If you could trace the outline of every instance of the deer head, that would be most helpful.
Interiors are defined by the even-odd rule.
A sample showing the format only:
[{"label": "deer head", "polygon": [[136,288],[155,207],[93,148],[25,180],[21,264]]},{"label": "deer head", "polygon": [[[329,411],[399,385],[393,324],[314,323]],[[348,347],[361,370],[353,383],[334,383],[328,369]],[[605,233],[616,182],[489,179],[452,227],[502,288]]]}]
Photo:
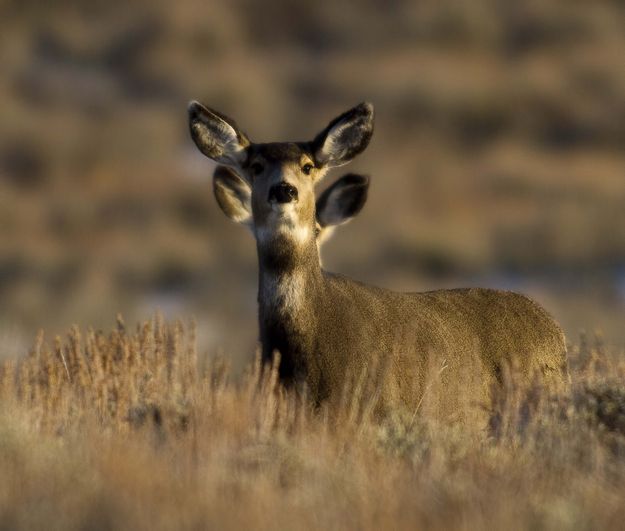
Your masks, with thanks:
[{"label": "deer head", "polygon": [[196,102],[189,104],[189,119],[191,136],[202,153],[222,165],[216,169],[214,177],[214,192],[219,205],[229,218],[250,228],[260,244],[285,242],[294,245],[304,245],[309,242],[320,242],[327,237],[334,227],[349,220],[359,212],[366,200],[369,181],[366,177],[349,174],[338,180],[316,200],[315,186],[329,169],[346,164],[366,148],[373,133],[373,108],[371,104],[363,103],[337,117],[310,142],[253,143],[233,120]]}]

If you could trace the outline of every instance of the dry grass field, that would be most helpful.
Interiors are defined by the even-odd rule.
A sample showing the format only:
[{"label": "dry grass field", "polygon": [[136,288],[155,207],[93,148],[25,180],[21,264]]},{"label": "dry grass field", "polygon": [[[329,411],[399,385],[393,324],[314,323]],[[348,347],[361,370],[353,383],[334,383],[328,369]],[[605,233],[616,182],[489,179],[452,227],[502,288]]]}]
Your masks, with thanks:
[{"label": "dry grass field", "polygon": [[257,362],[235,379],[224,361],[197,359],[194,325],[168,324],[158,317],[130,329],[120,320],[110,333],[72,329],[66,337],[49,342],[39,335],[28,357],[5,360],[0,376],[0,529],[37,529],[449,529],[620,529],[625,515],[625,401],[625,365],[601,346],[585,340],[571,353],[572,387],[560,394],[548,395],[537,386],[522,393],[511,376],[491,411],[491,428],[438,424],[426,403],[416,411],[398,411],[382,419],[371,417],[371,397],[357,385],[345,391],[344,406],[338,411],[312,411],[304,400],[277,388],[275,371],[261,371]]},{"label": "dry grass field", "polygon": [[[623,529],[625,514],[625,7],[621,0],[355,0],[347,3],[238,0],[56,0],[52,2],[2,0],[0,14],[0,530],[147,529]],[[361,214],[322,248],[326,268],[378,286],[407,291],[476,285],[524,292],[537,300],[561,323],[571,343],[571,388],[552,395],[537,387],[521,390],[512,370],[489,413],[491,425],[440,424],[428,394],[418,409],[375,419],[372,397],[355,374],[340,411],[312,410],[304,399],[277,389],[275,376],[252,362],[257,327],[255,246],[247,232],[231,224],[218,210],[211,189],[212,164],[195,149],[188,133],[186,105],[195,98],[235,118],[254,141],[311,139],[330,119],[363,99],[375,103],[377,128],[369,148],[345,170],[371,175],[370,197]],[[165,316],[131,327],[121,322],[102,334],[118,311],[134,324],[159,308]],[[578,338],[582,327],[604,334]],[[320,191],[343,173],[337,171],[320,186]],[[56,339],[73,322],[78,326]]]}]

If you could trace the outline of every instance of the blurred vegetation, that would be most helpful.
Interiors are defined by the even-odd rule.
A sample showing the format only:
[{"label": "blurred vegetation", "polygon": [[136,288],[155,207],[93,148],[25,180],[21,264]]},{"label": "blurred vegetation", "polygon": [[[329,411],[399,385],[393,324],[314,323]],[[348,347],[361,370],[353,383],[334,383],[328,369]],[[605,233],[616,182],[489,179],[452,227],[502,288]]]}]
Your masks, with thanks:
[{"label": "blurred vegetation", "polygon": [[2,64],[0,83],[0,335],[28,337],[36,326],[64,327],[71,322],[102,324],[116,310],[134,317],[159,306],[167,313],[197,314],[201,345],[249,350],[255,335],[255,255],[248,233],[227,223],[213,202],[210,179],[213,166],[197,152],[187,136],[186,101],[196,98],[234,117],[258,141],[310,138],[333,117],[358,101],[371,100],[377,108],[377,128],[370,148],[349,168],[373,176],[370,199],[359,219],[341,230],[325,250],[327,267],[392,288],[413,289],[475,283],[520,289],[541,299],[574,336],[581,323],[603,326],[611,339],[623,342],[625,248],[625,8],[621,1],[487,0],[366,1],[341,3],[233,0],[163,2],[138,0],[133,3],[62,0],[53,3],[7,0],[0,5]]}]

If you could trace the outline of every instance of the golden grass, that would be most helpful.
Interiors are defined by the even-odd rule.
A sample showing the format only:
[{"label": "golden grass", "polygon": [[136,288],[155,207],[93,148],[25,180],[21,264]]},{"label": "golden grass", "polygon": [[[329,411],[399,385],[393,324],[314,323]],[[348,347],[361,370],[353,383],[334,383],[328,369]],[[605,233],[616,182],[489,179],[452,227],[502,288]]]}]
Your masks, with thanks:
[{"label": "golden grass", "polygon": [[77,328],[48,348],[40,335],[28,357],[4,362],[0,375],[0,529],[300,529],[353,528],[357,529],[484,528],[619,528],[625,517],[625,368],[585,343],[574,351],[576,364],[571,392],[549,397],[538,387],[523,393],[512,379],[494,405],[492,429],[470,432],[458,426],[442,425],[424,409],[412,416],[399,412],[378,422],[368,414],[367,397],[349,392],[343,409],[335,414],[311,410],[305,400],[278,389],[275,370],[262,371],[257,360],[241,378],[233,380],[224,361],[198,362],[194,341],[194,327],[165,323],[158,317],[129,331],[121,320],[110,334],[88,331],[83,338]]}]

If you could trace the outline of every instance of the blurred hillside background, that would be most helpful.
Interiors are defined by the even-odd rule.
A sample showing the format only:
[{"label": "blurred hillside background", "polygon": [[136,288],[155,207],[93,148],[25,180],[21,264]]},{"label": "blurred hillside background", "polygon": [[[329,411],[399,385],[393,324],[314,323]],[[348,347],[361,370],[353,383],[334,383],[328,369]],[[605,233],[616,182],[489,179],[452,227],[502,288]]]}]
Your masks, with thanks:
[{"label": "blurred hillside background", "polygon": [[[257,141],[310,139],[335,115],[364,99],[376,105],[376,131],[369,149],[347,169],[372,175],[369,200],[359,218],[341,229],[323,249],[325,267],[392,289],[415,290],[464,285],[492,286],[523,291],[540,300],[564,325],[570,341],[577,341],[580,329],[602,329],[608,343],[625,346],[625,5],[617,0],[453,0],[326,2],[228,0],[132,1],[2,1],[0,13],[0,355],[29,346],[38,327],[60,332],[72,324],[108,326],[119,311],[129,320],[147,317],[158,307],[168,316],[197,316],[201,350],[212,353],[222,350],[241,359],[252,354],[256,331],[256,249],[247,231],[227,221],[212,198],[212,163],[197,151],[187,132],[186,104],[195,98],[231,116]],[[342,173],[335,170],[320,189]]]}]

